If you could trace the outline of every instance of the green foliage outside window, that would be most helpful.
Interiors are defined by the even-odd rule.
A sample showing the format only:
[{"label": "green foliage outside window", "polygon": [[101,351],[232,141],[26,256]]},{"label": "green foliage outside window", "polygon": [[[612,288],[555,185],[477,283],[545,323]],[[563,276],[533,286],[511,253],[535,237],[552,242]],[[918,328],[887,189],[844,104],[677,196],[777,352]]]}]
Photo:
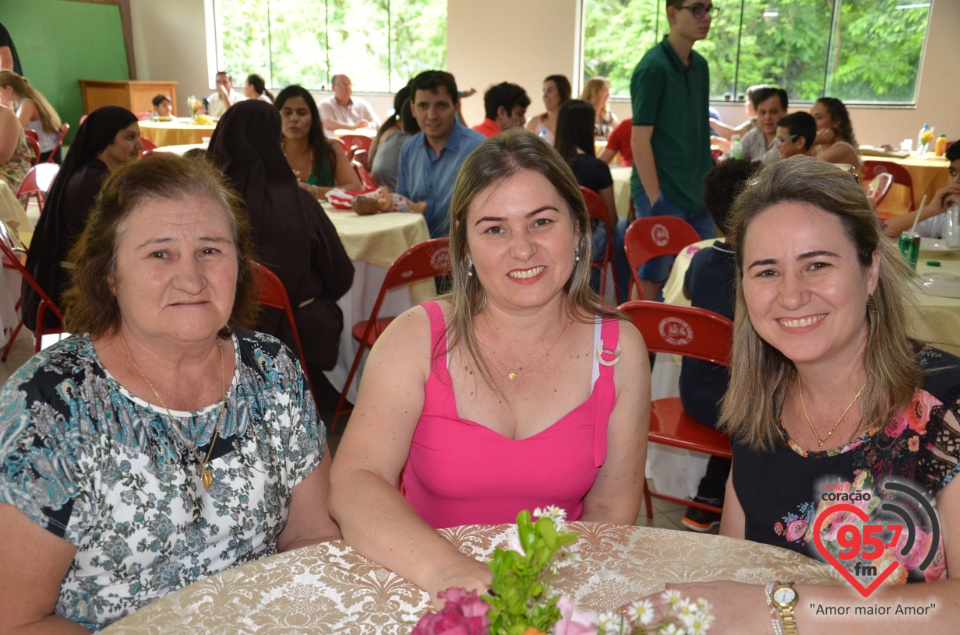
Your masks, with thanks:
[{"label": "green foliage outside window", "polygon": [[[785,87],[792,101],[812,101],[826,94],[850,102],[915,103],[920,61],[929,17],[929,0],[712,0],[721,11],[713,21],[709,36],[694,47],[710,62],[712,99],[737,99],[751,84],[768,83]],[[610,76],[613,95],[629,97],[629,84],[633,69],[643,54],[669,32],[663,0],[584,0],[584,80],[596,75]]]},{"label": "green foliage outside window", "polygon": [[233,75],[235,83],[240,85],[248,73],[259,73],[266,79],[267,85],[279,88],[296,82],[312,90],[331,89],[331,75],[342,72],[350,75],[354,90],[394,92],[420,71],[445,66],[446,42],[446,0],[216,0],[215,7],[219,66]]}]

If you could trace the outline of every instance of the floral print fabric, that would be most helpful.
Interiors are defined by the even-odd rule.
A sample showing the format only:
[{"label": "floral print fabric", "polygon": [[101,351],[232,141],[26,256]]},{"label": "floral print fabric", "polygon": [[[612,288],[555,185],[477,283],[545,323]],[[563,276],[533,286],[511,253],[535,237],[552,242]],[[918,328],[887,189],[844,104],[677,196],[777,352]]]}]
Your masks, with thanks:
[{"label": "floral print fabric", "polygon": [[[820,512],[839,503],[851,504],[868,516],[870,524],[903,525],[902,519],[879,509],[885,501],[907,510],[916,523],[915,543],[905,556],[901,552],[909,537],[904,530],[877,560],[862,561],[883,571],[894,559],[901,564],[887,582],[938,580],[948,576],[941,534],[934,559],[923,571],[918,568],[932,547],[931,523],[909,497],[886,489],[887,483],[899,483],[925,494],[935,507],[934,496],[960,472],[960,359],[931,347],[919,348],[917,356],[925,373],[924,385],[917,389],[909,406],[891,420],[843,446],[822,452],[806,451],[792,441],[781,427],[786,444],[773,453],[757,453],[734,443],[734,486],[746,516],[746,538],[783,547],[823,559],[815,549],[814,526]],[[838,531],[846,524],[865,525],[854,513],[835,513],[821,527],[821,543],[835,555],[847,551],[837,540]],[[884,534],[886,543],[893,542],[892,537]]]},{"label": "floral print fabric", "polygon": [[[237,364],[227,395],[227,409],[209,464],[215,483],[208,491],[201,485],[199,463],[171,425],[167,411],[132,396],[101,366],[88,336],[73,336],[34,356],[0,390],[0,502],[11,504],[36,523],[78,548],[62,586],[56,613],[95,631],[165,594],[234,565],[275,553],[277,537],[286,520],[292,489],[312,472],[322,458],[323,431],[301,369],[289,349],[270,336],[249,332],[234,334]],[[205,457],[220,409],[220,402],[193,412],[172,411],[185,438]]]}]

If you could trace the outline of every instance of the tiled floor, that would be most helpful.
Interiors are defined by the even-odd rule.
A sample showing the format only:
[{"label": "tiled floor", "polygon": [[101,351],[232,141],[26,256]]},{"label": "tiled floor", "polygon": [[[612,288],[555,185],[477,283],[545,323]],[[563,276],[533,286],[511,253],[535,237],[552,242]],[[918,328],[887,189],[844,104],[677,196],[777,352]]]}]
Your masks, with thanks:
[{"label": "tiled floor", "polygon": [[[668,529],[689,531],[680,523],[687,507],[669,502],[654,498],[652,502],[654,513],[653,518],[648,520],[643,509],[637,521],[637,525]],[[4,381],[33,354],[34,341],[32,333],[23,328],[16,341],[6,362],[0,362],[0,381]],[[341,433],[330,437],[330,444],[334,453],[339,442]],[[710,533],[717,533],[716,528]]]}]

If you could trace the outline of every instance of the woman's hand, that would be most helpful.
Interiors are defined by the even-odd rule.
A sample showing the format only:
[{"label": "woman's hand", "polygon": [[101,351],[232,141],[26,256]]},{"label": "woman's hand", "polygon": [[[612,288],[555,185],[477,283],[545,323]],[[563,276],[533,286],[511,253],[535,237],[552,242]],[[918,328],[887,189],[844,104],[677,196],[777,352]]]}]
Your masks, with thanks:
[{"label": "woman's hand", "polygon": [[[677,590],[686,599],[693,601],[702,598],[710,603],[709,613],[715,620],[710,630],[711,634],[720,635],[727,633],[763,635],[773,632],[772,620],[767,603],[764,587],[727,581],[680,584],[667,583],[666,590]],[[655,605],[662,604],[662,594],[658,593],[643,598]],[[628,605],[619,610],[625,610]]]},{"label": "woman's hand", "polygon": [[831,127],[818,129],[815,138],[814,145],[819,145],[828,147],[836,141],[837,137],[835,129]]},{"label": "woman's hand", "polygon": [[487,565],[469,557],[465,556],[457,562],[437,570],[430,578],[426,587],[437,610],[441,610],[445,604],[444,600],[438,596],[438,592],[451,588],[462,588],[468,591],[476,590],[478,595],[482,595],[488,591],[492,583],[492,573]]},{"label": "woman's hand", "polygon": [[310,193],[313,197],[319,199],[321,198],[318,187],[302,181],[298,181],[298,185],[303,189]]}]

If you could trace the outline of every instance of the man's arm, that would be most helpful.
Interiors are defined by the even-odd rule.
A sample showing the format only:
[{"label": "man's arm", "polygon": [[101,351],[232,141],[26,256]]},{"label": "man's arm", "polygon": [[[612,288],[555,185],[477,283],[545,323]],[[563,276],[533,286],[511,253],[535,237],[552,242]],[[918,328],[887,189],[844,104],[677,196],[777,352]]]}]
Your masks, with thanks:
[{"label": "man's arm", "polygon": [[650,125],[633,126],[631,134],[631,147],[637,172],[644,190],[648,197],[651,207],[655,204],[660,194],[660,188],[655,159],[651,142],[654,126]]}]

